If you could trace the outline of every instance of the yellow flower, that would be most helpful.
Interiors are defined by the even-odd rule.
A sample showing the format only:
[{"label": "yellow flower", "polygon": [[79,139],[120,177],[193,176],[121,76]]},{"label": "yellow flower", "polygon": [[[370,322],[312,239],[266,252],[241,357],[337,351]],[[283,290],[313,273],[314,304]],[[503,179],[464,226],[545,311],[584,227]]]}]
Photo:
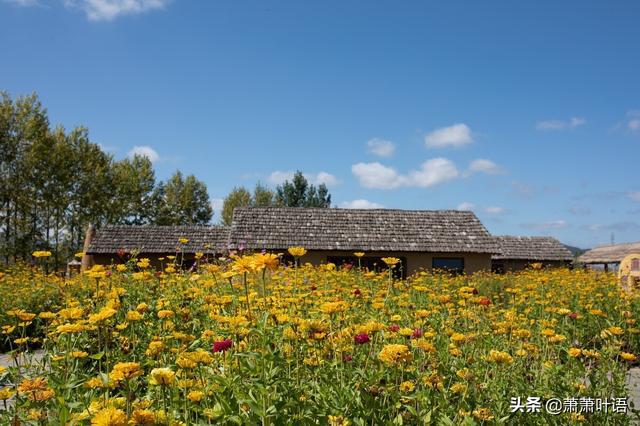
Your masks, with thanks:
[{"label": "yellow flower", "polygon": [[172,384],[175,378],[175,372],[168,368],[156,368],[151,371],[152,384],[164,386],[168,386]]},{"label": "yellow flower", "polygon": [[123,264],[119,264],[116,266],[116,270],[119,272],[123,272],[127,270],[127,266]]},{"label": "yellow flower", "polygon": [[74,257],[78,258],[82,258],[84,256],[84,252],[77,252],[79,253],[75,253]]},{"label": "yellow flower", "polygon": [[106,407],[97,412],[91,421],[91,424],[95,426],[125,426],[127,423],[127,419],[126,415],[124,411],[113,407]]},{"label": "yellow flower", "polygon": [[399,386],[399,390],[404,393],[408,393],[413,392],[413,391],[415,388],[415,386],[413,382],[409,381],[403,381]]},{"label": "yellow flower", "polygon": [[288,250],[289,254],[297,258],[300,257],[304,256],[307,252],[307,250],[303,247],[296,246],[292,247],[289,247]]},{"label": "yellow flower", "polygon": [[453,384],[452,384],[450,388],[451,392],[456,394],[460,394],[464,393],[467,389],[467,385],[463,383],[458,382]]},{"label": "yellow flower", "polygon": [[337,416],[329,415],[328,418],[329,426],[349,426],[350,424],[349,420],[346,419],[342,416]]},{"label": "yellow flower", "polygon": [[139,364],[134,362],[121,362],[116,364],[115,364],[109,376],[110,379],[116,382],[123,381],[127,381],[142,375],[142,371]]},{"label": "yellow flower", "polygon": [[621,358],[626,361],[632,362],[637,360],[637,356],[631,353],[623,352],[621,352],[620,355]]},{"label": "yellow flower", "polygon": [[489,421],[493,419],[494,417],[491,413],[490,409],[488,408],[478,408],[480,409],[473,410],[472,414],[477,420],[484,421]]},{"label": "yellow flower", "polygon": [[188,240],[190,239],[186,238],[183,237],[178,239],[179,243],[184,244],[186,244],[190,241]]},{"label": "yellow flower", "polygon": [[512,357],[509,353],[501,351],[494,350],[490,350],[488,357],[487,355],[487,360],[499,364],[510,364],[514,361]]},{"label": "yellow flower", "polygon": [[406,345],[400,344],[389,344],[384,346],[378,356],[379,360],[385,363],[390,364],[394,364],[402,362],[409,362],[413,359],[413,355],[410,350]]},{"label": "yellow flower", "polygon": [[49,251],[34,251],[32,254],[33,257],[40,258],[44,258],[52,256],[52,253]]},{"label": "yellow flower", "polygon": [[117,311],[116,310],[111,308],[106,307],[102,309],[97,313],[89,316],[89,322],[92,323],[97,323],[108,320],[109,319],[115,315],[116,315]]},{"label": "yellow flower", "polygon": [[191,402],[198,403],[204,398],[204,392],[200,391],[192,391],[187,394],[187,397]]},{"label": "yellow flower", "polygon": [[582,351],[581,349],[572,347],[568,351],[568,355],[573,358],[577,358],[581,356],[582,355]]},{"label": "yellow flower", "polygon": [[381,259],[385,264],[391,268],[393,267],[400,262],[400,259],[395,257],[385,257]]},{"label": "yellow flower", "polygon": [[366,254],[363,252],[354,252],[353,254],[358,258],[360,258],[364,256]]}]

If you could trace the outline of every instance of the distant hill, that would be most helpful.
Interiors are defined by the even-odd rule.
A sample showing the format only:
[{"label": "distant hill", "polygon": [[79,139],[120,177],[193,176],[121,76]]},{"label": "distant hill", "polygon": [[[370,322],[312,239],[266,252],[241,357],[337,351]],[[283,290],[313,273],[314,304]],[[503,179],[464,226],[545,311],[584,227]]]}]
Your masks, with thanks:
[{"label": "distant hill", "polygon": [[586,252],[589,249],[583,249],[576,247],[563,244],[573,255],[575,257],[579,256]]}]

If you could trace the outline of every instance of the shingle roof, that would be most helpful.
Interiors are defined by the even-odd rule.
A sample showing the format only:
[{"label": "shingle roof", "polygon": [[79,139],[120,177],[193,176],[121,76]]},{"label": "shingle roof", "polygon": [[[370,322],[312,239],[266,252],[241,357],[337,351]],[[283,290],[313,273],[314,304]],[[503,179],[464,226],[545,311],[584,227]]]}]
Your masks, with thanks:
[{"label": "shingle roof", "polygon": [[532,237],[510,236],[497,236],[495,238],[499,245],[501,250],[500,254],[492,256],[492,259],[498,260],[515,259],[521,259],[541,261],[569,261],[573,260],[573,256],[571,252],[555,238],[549,237]]},{"label": "shingle roof", "polygon": [[229,247],[235,249],[243,247],[255,250],[265,249],[280,250],[293,246],[302,246],[310,250],[351,250],[378,251],[498,253],[497,245],[486,229],[472,212],[448,210],[438,211],[419,211],[383,209],[291,208],[235,208],[230,232]]},{"label": "shingle roof", "polygon": [[[220,253],[227,250],[228,228],[220,226],[136,226],[112,225],[98,229],[87,252],[89,254],[99,254],[116,253],[122,249],[128,252],[138,250],[143,253],[175,253],[179,247],[183,253],[193,253],[197,252],[210,253]],[[189,243],[183,244],[179,243],[179,238],[187,238]]]},{"label": "shingle roof", "polygon": [[628,243],[605,246],[592,249],[586,252],[578,258],[579,262],[588,264],[591,263],[617,263],[621,262],[623,258],[629,254],[640,253],[640,242]]}]

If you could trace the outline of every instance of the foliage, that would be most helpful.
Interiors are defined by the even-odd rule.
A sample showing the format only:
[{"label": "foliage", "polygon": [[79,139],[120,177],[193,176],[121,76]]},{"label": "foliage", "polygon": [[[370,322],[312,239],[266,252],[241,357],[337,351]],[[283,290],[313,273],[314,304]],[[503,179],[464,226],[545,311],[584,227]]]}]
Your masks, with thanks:
[{"label": "foliage", "polygon": [[[336,270],[335,265],[278,266],[278,256],[269,253],[215,260],[199,254],[192,274],[180,271],[181,254],[174,257],[163,259],[159,271],[152,271],[149,260],[131,259],[127,264],[99,267],[66,282],[29,269],[12,269],[0,278],[0,293],[16,295],[12,300],[1,299],[0,325],[5,341],[17,353],[26,352],[29,345],[40,344],[46,350],[45,369],[29,371],[12,367],[0,373],[0,383],[9,386],[0,391],[9,397],[17,390],[14,407],[0,413],[0,423],[38,421],[42,424],[246,424],[532,424],[629,424],[629,416],[617,413],[510,413],[510,398],[532,396],[565,398],[626,396],[625,372],[640,350],[639,330],[640,294],[621,291],[613,275],[589,271],[529,270],[517,274],[456,276],[420,272],[403,281],[355,267]],[[293,249],[304,262],[303,248]]]},{"label": "foliage", "polygon": [[0,258],[7,264],[22,260],[32,260],[30,254],[36,250],[47,249],[53,252],[52,266],[61,267],[82,247],[84,233],[90,223],[100,226],[106,224],[205,224],[211,220],[211,208],[205,185],[193,176],[184,177],[178,172],[166,183],[157,183],[151,162],[145,157],[136,156],[117,161],[89,139],[88,130],[82,126],[67,132],[63,127],[51,128],[46,112],[35,94],[13,99],[6,93],[0,92]]},{"label": "foliage", "polygon": [[276,204],[289,207],[317,207],[328,208],[331,204],[331,197],[325,184],[321,184],[317,187],[309,183],[300,170],[294,174],[292,182],[286,181],[281,185],[277,186],[276,191]]}]

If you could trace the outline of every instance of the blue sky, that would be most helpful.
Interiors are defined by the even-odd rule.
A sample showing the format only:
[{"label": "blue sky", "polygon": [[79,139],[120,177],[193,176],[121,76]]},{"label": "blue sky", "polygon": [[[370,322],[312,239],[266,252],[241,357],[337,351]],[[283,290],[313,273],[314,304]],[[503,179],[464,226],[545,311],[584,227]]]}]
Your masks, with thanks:
[{"label": "blue sky", "polygon": [[472,208],[493,234],[552,235],[569,244],[587,247],[610,242],[612,232],[616,242],[640,240],[640,2],[556,1],[518,2],[329,1],[45,0],[0,0],[0,88],[15,96],[36,91],[48,109],[51,121],[68,127],[87,125],[92,139],[120,159],[135,150],[150,155],[162,180],[178,169],[204,180],[215,205],[236,185],[252,186],[258,181],[273,186],[299,168],[314,182],[327,182],[336,206],[379,206],[412,209]]}]

